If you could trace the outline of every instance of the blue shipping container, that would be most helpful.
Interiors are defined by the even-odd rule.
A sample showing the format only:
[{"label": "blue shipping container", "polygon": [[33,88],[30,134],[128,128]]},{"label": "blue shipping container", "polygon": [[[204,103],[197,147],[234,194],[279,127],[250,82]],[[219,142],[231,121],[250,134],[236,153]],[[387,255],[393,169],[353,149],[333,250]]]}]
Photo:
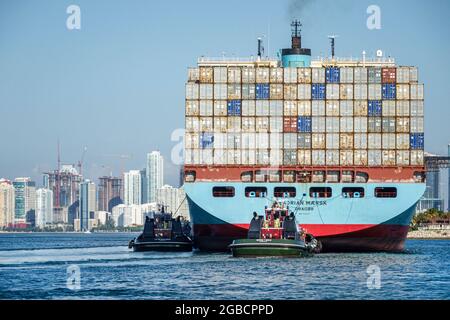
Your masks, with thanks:
[{"label": "blue shipping container", "polygon": [[212,148],[213,146],[214,141],[214,137],[213,133],[205,132],[201,134],[200,139],[200,148],[204,149],[208,148]]},{"label": "blue shipping container", "polygon": [[327,67],[326,70],[326,82],[329,83],[339,83],[340,81],[340,68],[336,67]]},{"label": "blue shipping container", "polygon": [[269,84],[256,84],[256,99],[269,99],[270,91],[270,89]]},{"label": "blue shipping container", "polygon": [[368,116],[372,116],[377,117],[382,116],[382,101],[380,100],[369,100],[368,103]]},{"label": "blue shipping container", "polygon": [[410,136],[410,145],[411,149],[416,150],[423,150],[424,148],[424,133],[411,133]]},{"label": "blue shipping container", "polygon": [[312,91],[311,89],[312,99],[315,100],[324,100],[326,96],[326,88],[325,84],[312,84]]},{"label": "blue shipping container", "polygon": [[227,104],[227,115],[230,116],[240,116],[241,114],[241,100],[229,100]]},{"label": "blue shipping container", "polygon": [[298,124],[297,129],[298,127],[298,132],[304,132],[306,133],[311,132],[311,125],[312,121],[310,116],[299,116],[298,119]]},{"label": "blue shipping container", "polygon": [[383,84],[382,87],[382,98],[386,100],[395,100],[396,98],[396,84]]}]

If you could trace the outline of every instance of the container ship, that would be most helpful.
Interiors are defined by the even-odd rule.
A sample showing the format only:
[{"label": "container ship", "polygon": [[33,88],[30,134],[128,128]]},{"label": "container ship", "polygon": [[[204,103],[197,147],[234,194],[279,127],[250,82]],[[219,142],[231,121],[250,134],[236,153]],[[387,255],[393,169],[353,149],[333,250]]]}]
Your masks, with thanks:
[{"label": "container ship", "polygon": [[190,212],[195,247],[207,251],[225,250],[234,239],[245,238],[254,212],[261,213],[275,201],[284,202],[295,215],[299,224],[320,241],[324,252],[401,251],[418,201],[425,191],[424,144],[424,85],[419,83],[417,66],[397,66],[394,59],[378,53],[376,58],[336,58],[333,51],[331,58],[311,59],[311,50],[302,47],[300,23],[296,20],[292,24],[291,48],[281,49],[278,60],[262,56],[261,50],[252,58],[198,58],[198,66],[188,69],[188,79],[186,84],[184,185]]}]

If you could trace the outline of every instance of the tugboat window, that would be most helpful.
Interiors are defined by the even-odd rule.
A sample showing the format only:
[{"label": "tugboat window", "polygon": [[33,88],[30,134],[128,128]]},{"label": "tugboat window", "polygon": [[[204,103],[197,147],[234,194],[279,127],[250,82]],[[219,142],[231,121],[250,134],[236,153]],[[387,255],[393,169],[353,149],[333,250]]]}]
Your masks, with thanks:
[{"label": "tugboat window", "polygon": [[267,196],[267,188],[265,187],[246,187],[245,190],[245,196],[251,198],[263,198]]},{"label": "tugboat window", "polygon": [[342,196],[345,198],[363,198],[365,194],[364,193],[364,188],[360,187],[346,187],[342,189]]},{"label": "tugboat window", "polygon": [[396,198],[397,196],[397,188],[391,187],[379,187],[375,188],[375,197],[382,198]]},{"label": "tugboat window", "polygon": [[296,188],[294,187],[275,187],[274,190],[274,195],[275,197],[284,198],[291,198],[296,196]]},{"label": "tugboat window", "polygon": [[235,188],[233,187],[213,187],[213,197],[234,197],[235,195]]},{"label": "tugboat window", "polygon": [[332,195],[332,189],[329,187],[313,187],[309,189],[309,194],[311,198],[330,198]]}]

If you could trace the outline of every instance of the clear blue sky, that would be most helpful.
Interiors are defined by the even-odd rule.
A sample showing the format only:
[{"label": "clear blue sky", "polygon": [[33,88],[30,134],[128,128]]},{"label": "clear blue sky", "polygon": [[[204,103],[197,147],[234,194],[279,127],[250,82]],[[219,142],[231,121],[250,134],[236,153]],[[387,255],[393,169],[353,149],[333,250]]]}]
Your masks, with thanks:
[{"label": "clear blue sky", "polygon": [[[307,4],[301,12],[293,1],[253,1],[231,0],[172,1],[40,0],[0,0],[0,117],[1,125],[0,156],[0,177],[31,176],[40,182],[40,171],[56,167],[56,138],[61,140],[63,162],[76,163],[85,145],[89,148],[85,158],[86,172],[92,178],[107,172],[101,166],[111,166],[116,174],[120,167],[120,159],[103,156],[107,154],[132,154],[133,158],[126,162],[126,169],[143,168],[147,151],[160,149],[167,159],[174,144],[170,139],[171,131],[184,126],[184,85],[188,66],[195,65],[197,57],[203,55],[219,56],[224,52],[229,55],[246,56],[255,53],[256,37],[270,34],[270,54],[275,55],[277,49],[288,46],[290,39],[289,21],[293,15],[303,20],[303,44],[312,49],[313,55],[329,54],[328,34],[338,34],[337,56],[358,55],[364,50],[372,54],[377,48],[396,58],[399,65],[418,65],[421,79],[426,85],[426,150],[435,153],[445,153],[450,139],[450,104],[450,44],[448,40],[450,28],[450,2],[446,0],[420,1],[355,0],[300,1]],[[366,26],[366,9],[371,3],[381,7],[382,29],[370,31]],[[72,3],[81,7],[81,30],[69,31],[66,27],[66,9]],[[178,174],[167,160],[166,181],[176,183]]]}]

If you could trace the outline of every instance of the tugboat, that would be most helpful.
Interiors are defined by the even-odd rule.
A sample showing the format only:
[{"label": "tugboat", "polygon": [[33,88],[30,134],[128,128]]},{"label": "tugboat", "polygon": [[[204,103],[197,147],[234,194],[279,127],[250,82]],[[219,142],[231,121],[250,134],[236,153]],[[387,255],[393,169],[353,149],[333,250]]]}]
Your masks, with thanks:
[{"label": "tugboat", "polygon": [[144,251],[185,252],[192,251],[192,241],[190,237],[190,227],[189,222],[182,221],[180,217],[173,218],[171,213],[165,213],[164,209],[160,212],[154,212],[151,217],[147,216],[145,222],[143,232],[137,237],[129,242],[128,248],[136,252]]},{"label": "tugboat", "polygon": [[311,256],[312,254],[320,251],[320,243],[311,235],[306,233],[304,229],[298,227],[294,213],[289,213],[289,209],[276,202],[269,208],[265,207],[265,216],[260,216],[255,212],[250,224],[247,239],[234,240],[229,247],[232,251],[233,257],[248,257],[269,256],[292,257],[300,257]]}]

